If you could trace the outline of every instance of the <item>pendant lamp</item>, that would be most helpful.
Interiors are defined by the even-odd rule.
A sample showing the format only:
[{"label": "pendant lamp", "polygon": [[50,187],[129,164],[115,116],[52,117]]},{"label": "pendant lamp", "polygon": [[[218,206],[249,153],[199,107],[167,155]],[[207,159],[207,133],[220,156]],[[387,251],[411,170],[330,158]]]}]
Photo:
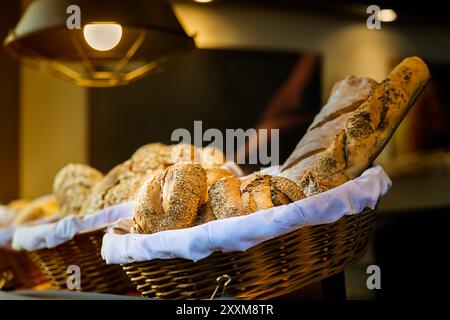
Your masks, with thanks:
[{"label": "pendant lamp", "polygon": [[[25,64],[37,68],[43,73],[53,75],[70,81],[80,86],[91,87],[110,87],[124,85],[146,75],[173,57],[195,47],[193,39],[186,34],[176,17],[170,5],[164,0],[37,0],[30,4],[15,28],[9,33],[4,42],[4,46],[7,51],[16,56]],[[79,14],[81,24],[75,29],[72,22],[77,18],[72,14]]]}]

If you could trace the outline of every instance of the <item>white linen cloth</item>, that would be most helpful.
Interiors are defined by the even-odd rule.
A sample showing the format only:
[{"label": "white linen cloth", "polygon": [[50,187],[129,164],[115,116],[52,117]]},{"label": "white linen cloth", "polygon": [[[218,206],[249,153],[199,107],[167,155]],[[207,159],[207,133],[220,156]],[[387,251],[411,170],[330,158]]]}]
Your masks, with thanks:
[{"label": "white linen cloth", "polygon": [[7,227],[0,229],[0,248],[5,248],[10,249],[13,235],[15,228],[11,226],[10,226],[8,227]]},{"label": "white linen cloth", "polygon": [[[19,226],[11,225],[8,226],[0,229],[0,248],[8,249],[12,249],[12,243],[13,237],[15,230],[20,227]],[[50,217],[47,217],[26,223],[24,226],[34,226],[48,223],[53,222],[59,219],[61,217],[57,214]]]},{"label": "white linen cloth", "polygon": [[54,223],[48,223],[36,226],[23,227],[19,227],[15,230],[13,235],[12,246],[14,250],[25,250],[32,251],[45,248],[53,248],[72,239],[78,233],[84,231],[89,231],[104,227],[113,222],[121,218],[131,216],[133,212],[134,202],[130,201],[106,208],[95,213],[83,217],[72,215],[66,217]]},{"label": "white linen cloth", "polygon": [[16,212],[7,206],[3,205],[0,205],[0,228],[3,228],[10,225],[13,221],[16,215]]},{"label": "white linen cloth", "polygon": [[262,242],[308,225],[331,223],[346,215],[361,213],[367,207],[374,209],[380,197],[388,191],[391,185],[391,181],[381,167],[377,165],[368,169],[359,177],[331,190],[322,193],[290,204],[268,209],[247,215],[214,221],[191,228],[165,231],[149,235],[143,234],[129,234],[132,224],[132,218],[120,219],[109,227],[103,239],[101,256],[109,264],[118,264],[159,259],[183,258],[197,261],[210,255],[215,251],[229,252],[234,251],[244,251]]}]

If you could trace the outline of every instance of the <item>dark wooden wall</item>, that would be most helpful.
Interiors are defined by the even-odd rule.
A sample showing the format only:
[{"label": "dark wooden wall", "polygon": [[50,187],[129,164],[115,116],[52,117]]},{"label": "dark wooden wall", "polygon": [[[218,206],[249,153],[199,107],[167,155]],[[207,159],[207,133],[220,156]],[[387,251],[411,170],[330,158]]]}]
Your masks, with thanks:
[{"label": "dark wooden wall", "polygon": [[[18,182],[19,160],[18,156],[19,138],[19,65],[12,60],[1,47],[0,52],[0,202],[5,203],[17,197],[18,193]],[[2,43],[10,29],[14,27],[18,20],[20,12],[20,1],[0,1],[0,42]]]}]

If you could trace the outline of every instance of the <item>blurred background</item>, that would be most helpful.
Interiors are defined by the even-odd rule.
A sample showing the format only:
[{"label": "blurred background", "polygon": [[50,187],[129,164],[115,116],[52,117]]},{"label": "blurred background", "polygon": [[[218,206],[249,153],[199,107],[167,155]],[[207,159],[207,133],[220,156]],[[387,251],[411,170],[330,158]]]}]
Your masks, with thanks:
[{"label": "blurred background", "polygon": [[[85,88],[20,65],[1,49],[0,54],[0,202],[5,203],[18,198],[31,198],[50,193],[54,176],[61,167],[70,162],[88,163],[104,172],[128,158],[139,146],[153,141],[170,142],[170,133],[178,127],[193,131],[193,120],[203,120],[203,130],[210,128],[280,128],[280,161],[285,160],[305,132],[313,117],[326,101],[333,84],[348,75],[370,77],[382,81],[394,65],[405,56],[420,55],[430,66],[432,80],[378,160],[393,180],[393,188],[379,203],[376,231],[367,254],[359,263],[346,270],[346,288],[348,298],[361,299],[418,297],[449,297],[444,258],[448,243],[446,232],[450,210],[450,85],[448,78],[450,67],[450,23],[445,10],[436,5],[418,6],[390,1],[378,1],[379,7],[394,10],[396,18],[391,22],[381,22],[381,30],[369,30],[366,24],[368,3],[361,1],[240,1],[236,0],[194,1],[169,1],[188,35],[194,36],[197,48],[177,57],[148,76],[124,86],[111,88]],[[17,23],[22,13],[32,1],[23,0],[0,2],[0,35],[2,40]],[[382,290],[368,290],[366,286],[366,267],[372,264],[380,265]]]}]

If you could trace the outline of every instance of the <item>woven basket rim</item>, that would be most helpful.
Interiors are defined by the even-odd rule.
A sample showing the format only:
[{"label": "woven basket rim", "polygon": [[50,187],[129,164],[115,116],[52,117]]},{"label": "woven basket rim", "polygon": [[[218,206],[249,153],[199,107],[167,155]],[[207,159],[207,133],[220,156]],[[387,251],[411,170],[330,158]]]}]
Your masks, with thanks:
[{"label": "woven basket rim", "polygon": [[276,236],[265,240],[248,248],[245,250],[237,250],[224,252],[217,249],[207,256],[196,261],[190,259],[179,257],[175,257],[166,259],[162,258],[157,258],[148,260],[128,262],[129,263],[122,263],[119,265],[126,266],[136,264],[151,262],[155,261],[156,262],[161,262],[165,261],[166,262],[175,260],[182,261],[190,261],[196,263],[208,258],[214,255],[223,254],[237,254],[246,252],[257,246],[262,245],[270,241],[273,241],[280,238],[288,236],[297,232],[306,227],[312,227],[330,225],[330,226],[338,222],[346,217],[357,216],[359,215],[377,211],[377,206],[373,209],[367,207],[360,212],[356,214],[343,215],[340,219],[332,222],[328,222],[311,225],[303,226],[299,228],[292,230]]}]

